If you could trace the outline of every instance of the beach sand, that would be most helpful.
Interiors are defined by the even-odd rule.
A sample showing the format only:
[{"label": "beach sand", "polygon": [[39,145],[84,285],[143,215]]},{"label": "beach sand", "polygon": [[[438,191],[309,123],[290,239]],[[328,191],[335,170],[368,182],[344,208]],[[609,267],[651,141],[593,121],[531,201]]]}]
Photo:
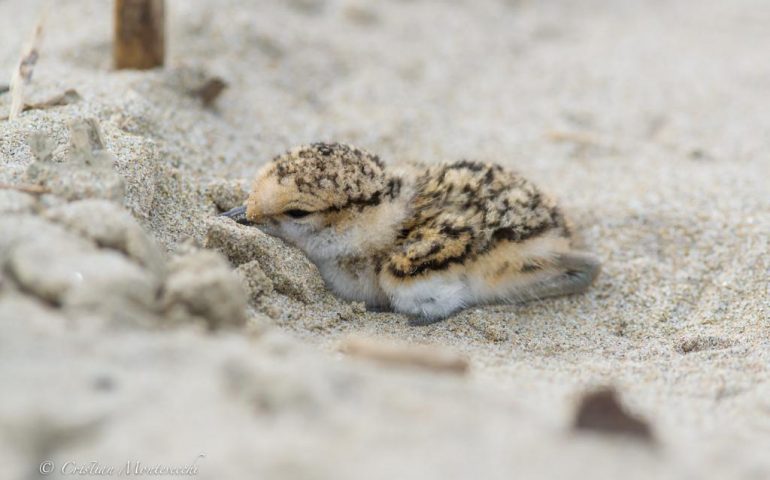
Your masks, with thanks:
[{"label": "beach sand", "polygon": [[[74,88],[81,98],[70,105],[25,111],[16,121],[0,120],[0,184],[43,185],[45,194],[0,189],[0,467],[3,478],[32,478],[49,459],[54,479],[95,462],[102,468],[195,466],[197,478],[729,478],[770,479],[770,118],[769,5],[759,0],[654,2],[590,1],[395,1],[293,0],[284,2],[168,1],[168,66],[149,72],[111,70],[111,2],[53,1],[27,101],[35,104]],[[292,146],[315,141],[345,141],[379,154],[388,165],[470,158],[496,162],[521,172],[561,200],[585,249],[601,259],[604,272],[585,295],[524,304],[471,308],[431,327],[410,327],[402,314],[366,312],[362,305],[339,301],[326,291],[314,266],[296,250],[277,240],[214,216],[240,201],[258,167]],[[648,425],[653,438],[573,429],[580,397],[605,385],[615,388],[625,408]],[[0,70],[10,73],[42,10],[44,1],[0,1]],[[409,366],[339,352],[351,335],[398,351],[428,344],[428,353],[467,363],[467,370]],[[212,107],[204,107],[193,92],[214,76],[229,84]],[[69,147],[72,125],[102,134],[85,149]],[[0,117],[11,103],[8,93],[0,95]]]}]

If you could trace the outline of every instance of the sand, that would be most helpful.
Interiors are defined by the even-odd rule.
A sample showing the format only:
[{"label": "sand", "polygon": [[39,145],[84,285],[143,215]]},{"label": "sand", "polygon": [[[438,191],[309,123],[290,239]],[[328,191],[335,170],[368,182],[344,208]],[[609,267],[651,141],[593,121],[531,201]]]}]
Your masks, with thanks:
[{"label": "sand", "polygon": [[[169,54],[166,70],[118,73],[110,69],[110,2],[54,1],[33,82],[27,87],[28,103],[37,103],[74,88],[82,98],[71,105],[26,111],[15,121],[0,121],[0,183],[44,185],[46,195],[0,189],[0,466],[3,478],[33,478],[51,460],[54,479],[95,463],[115,475],[127,466],[195,467],[198,478],[690,478],[770,478],[770,308],[769,81],[770,6],[758,0],[651,2],[405,1],[373,2],[302,0],[253,4],[244,0],[169,2]],[[603,261],[603,275],[586,295],[527,304],[472,308],[430,327],[413,328],[398,314],[366,312],[362,305],[338,301],[324,289],[315,267],[296,250],[271,237],[213,217],[241,200],[257,167],[291,146],[318,140],[349,142],[378,153],[389,164],[471,158],[495,161],[522,172],[559,198],[575,223],[583,246]],[[647,423],[655,440],[573,430],[580,396],[604,385],[614,386],[627,410]],[[350,335],[404,348],[425,343],[445,357],[468,360],[467,373],[411,367],[338,352]],[[40,13],[42,2],[0,1],[0,72],[11,70]],[[191,93],[215,75],[230,85],[210,109]],[[71,125],[100,132],[84,147],[71,146]],[[0,94],[0,112],[8,111],[9,94]]]}]

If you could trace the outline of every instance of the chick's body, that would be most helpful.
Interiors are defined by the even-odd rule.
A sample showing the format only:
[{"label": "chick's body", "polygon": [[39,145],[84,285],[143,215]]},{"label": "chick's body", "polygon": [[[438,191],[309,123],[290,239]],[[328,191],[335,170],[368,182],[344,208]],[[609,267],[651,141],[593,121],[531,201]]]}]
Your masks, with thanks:
[{"label": "chick's body", "polygon": [[556,203],[524,178],[497,165],[464,161],[427,167],[419,171],[389,172],[376,155],[343,144],[315,144],[294,149],[268,164],[258,173],[246,206],[226,215],[245,214],[246,221],[301,248],[318,267],[328,286],[341,298],[366,302],[367,306],[392,309],[409,315],[414,323],[427,323],[441,319],[466,306],[474,304],[525,300],[585,291],[598,273],[598,262],[590,256],[571,250],[569,229]]}]

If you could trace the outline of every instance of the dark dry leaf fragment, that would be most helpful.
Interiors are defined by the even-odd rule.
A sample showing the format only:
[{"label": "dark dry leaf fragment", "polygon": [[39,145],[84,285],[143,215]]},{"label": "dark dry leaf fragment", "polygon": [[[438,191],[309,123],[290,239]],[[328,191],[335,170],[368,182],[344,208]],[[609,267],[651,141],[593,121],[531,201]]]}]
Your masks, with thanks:
[{"label": "dark dry leaf fragment", "polygon": [[218,77],[213,77],[205,82],[202,86],[193,92],[193,95],[201,99],[204,106],[210,106],[215,101],[228,85],[225,81]]},{"label": "dark dry leaf fragment", "polygon": [[648,424],[643,420],[628,413],[621,404],[614,389],[610,388],[603,388],[595,391],[586,393],[581,399],[576,413],[574,425],[574,430],[585,430],[609,434],[623,434],[647,441],[653,441],[652,433]]}]

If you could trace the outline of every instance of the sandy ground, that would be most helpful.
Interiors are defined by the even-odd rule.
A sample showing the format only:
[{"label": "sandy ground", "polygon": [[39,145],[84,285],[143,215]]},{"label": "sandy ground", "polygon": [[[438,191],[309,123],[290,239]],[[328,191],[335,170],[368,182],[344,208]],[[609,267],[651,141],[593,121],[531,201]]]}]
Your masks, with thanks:
[{"label": "sandy ground", "polygon": [[[74,87],[82,99],[68,106],[26,112],[14,122],[0,121],[0,182],[45,185],[52,193],[41,195],[0,189],[0,469],[4,478],[36,478],[42,461],[54,461],[53,478],[94,461],[104,467],[195,465],[198,478],[618,478],[770,478],[770,235],[770,118],[769,5],[761,0],[648,2],[601,1],[363,2],[326,0],[169,2],[169,65],[165,71],[115,72],[110,69],[110,2],[54,2],[28,100],[35,103]],[[291,146],[317,140],[344,141],[378,152],[388,163],[476,158],[518,169],[558,197],[576,224],[584,245],[604,261],[603,275],[587,295],[522,305],[473,308],[429,328],[409,328],[404,317],[337,301],[324,290],[314,268],[299,253],[275,240],[213,218],[218,210],[242,198],[242,185],[262,163]],[[410,344],[431,344],[469,359],[470,372],[460,375],[382,366],[341,355],[336,347],[351,334]],[[573,431],[576,404],[582,393],[600,385],[614,385],[628,408],[650,424],[655,441]],[[10,72],[41,11],[41,1],[0,0],[0,69]],[[224,78],[230,86],[211,109],[189,94],[210,75]],[[103,138],[84,149],[68,147],[72,120],[98,125]],[[52,143],[53,152],[29,146],[32,133]],[[0,113],[8,109],[9,95],[0,93]]]}]

